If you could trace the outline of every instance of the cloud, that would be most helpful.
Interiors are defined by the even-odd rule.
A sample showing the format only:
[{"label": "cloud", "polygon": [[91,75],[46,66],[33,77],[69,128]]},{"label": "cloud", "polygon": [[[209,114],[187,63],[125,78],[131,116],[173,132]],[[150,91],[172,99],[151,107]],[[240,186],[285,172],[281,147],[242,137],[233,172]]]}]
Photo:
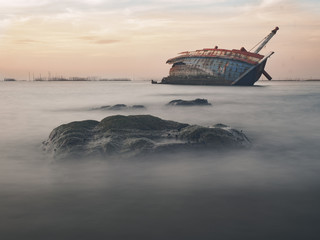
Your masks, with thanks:
[{"label": "cloud", "polygon": [[21,44],[31,44],[36,43],[34,44],[42,43],[44,42],[36,40],[30,39],[19,39],[14,41],[16,42],[14,43]]},{"label": "cloud", "polygon": [[260,6],[263,7],[277,4],[281,2],[283,2],[283,0],[262,0]]},{"label": "cloud", "polygon": [[121,42],[119,40],[107,39],[101,39],[96,41],[95,42],[95,43],[100,44],[110,44],[118,42]]},{"label": "cloud", "polygon": [[102,38],[98,36],[89,35],[87,36],[83,36],[79,37],[79,39],[84,40],[91,43],[100,44],[111,44],[116,43],[122,41],[118,39],[116,39]]},{"label": "cloud", "polygon": [[45,5],[51,2],[47,0],[9,0],[11,1],[4,0],[0,0],[0,6],[3,8],[19,8],[32,7],[36,6]]}]

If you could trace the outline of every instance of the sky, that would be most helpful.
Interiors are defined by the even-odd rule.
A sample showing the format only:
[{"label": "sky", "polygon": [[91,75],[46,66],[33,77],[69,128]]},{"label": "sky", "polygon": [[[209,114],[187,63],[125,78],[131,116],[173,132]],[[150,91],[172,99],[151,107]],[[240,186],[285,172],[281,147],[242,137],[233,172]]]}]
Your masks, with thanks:
[{"label": "sky", "polygon": [[320,79],[319,55],[320,51],[320,0],[314,0],[174,0],[62,0],[0,0],[0,79],[11,78],[28,80],[34,77],[62,76],[69,77],[76,76],[83,77],[149,79],[159,80],[168,75],[170,65],[166,64],[166,60],[175,56],[180,52],[217,46],[224,49],[239,49],[243,47],[249,50],[267,35],[274,27],[279,26],[280,30],[260,53],[265,54],[273,50],[275,54],[268,60],[266,71],[275,79]]}]

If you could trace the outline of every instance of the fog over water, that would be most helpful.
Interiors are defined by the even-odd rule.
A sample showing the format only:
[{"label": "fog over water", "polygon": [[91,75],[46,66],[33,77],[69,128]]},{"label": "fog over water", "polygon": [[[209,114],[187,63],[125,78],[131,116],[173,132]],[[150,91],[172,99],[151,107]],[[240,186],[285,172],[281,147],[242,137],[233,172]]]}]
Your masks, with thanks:
[{"label": "fog over water", "polygon": [[[318,239],[320,216],[320,82],[259,82],[258,86],[250,87],[189,86],[153,85],[148,82],[0,82],[0,190],[0,239],[294,239]],[[151,114],[164,119],[207,126],[222,123],[243,131],[253,143],[251,149],[216,152],[169,153],[142,159],[103,161],[96,159],[89,159],[80,162],[74,161],[56,162],[41,151],[41,142],[47,139],[52,129],[64,123],[89,119],[100,120],[114,114]],[[165,104],[174,99],[192,100],[196,98],[206,98],[213,106],[193,107],[170,107]],[[147,108],[121,111],[93,110],[102,106],[122,103],[129,105],[140,104]]]}]

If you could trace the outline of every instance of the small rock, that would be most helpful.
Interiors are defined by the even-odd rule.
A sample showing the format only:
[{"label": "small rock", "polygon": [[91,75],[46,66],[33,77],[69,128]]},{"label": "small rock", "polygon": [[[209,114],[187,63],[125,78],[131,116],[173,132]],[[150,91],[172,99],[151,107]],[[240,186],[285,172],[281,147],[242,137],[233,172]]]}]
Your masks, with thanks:
[{"label": "small rock", "polygon": [[134,105],[130,108],[137,109],[143,109],[146,107],[142,105]]},{"label": "small rock", "polygon": [[139,109],[143,109],[146,107],[142,105],[138,105],[128,106],[124,104],[117,104],[115,105],[108,105],[97,108],[93,108],[93,110],[110,110],[115,111],[122,110]]},{"label": "small rock", "polygon": [[208,99],[200,99],[198,98],[194,100],[185,100],[179,99],[170,101],[167,105],[176,106],[205,106],[212,105],[206,100]]},{"label": "small rock", "polygon": [[128,105],[122,104],[117,104],[115,105],[110,107],[109,110],[121,110],[128,107],[126,106]]},{"label": "small rock", "polygon": [[112,106],[108,105],[105,105],[107,106],[103,106],[97,109],[108,109]]}]

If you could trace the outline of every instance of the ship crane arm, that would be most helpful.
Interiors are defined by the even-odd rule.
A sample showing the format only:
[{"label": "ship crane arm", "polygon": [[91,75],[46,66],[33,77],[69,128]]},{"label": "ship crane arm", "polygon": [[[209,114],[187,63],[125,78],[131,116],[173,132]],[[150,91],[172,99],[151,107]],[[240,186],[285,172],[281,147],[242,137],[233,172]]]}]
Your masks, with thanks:
[{"label": "ship crane arm", "polygon": [[267,36],[266,36],[262,42],[257,48],[254,52],[254,53],[258,54],[260,51],[270,40],[276,33],[279,29],[279,27],[276,27],[275,29],[271,31],[271,33]]}]

